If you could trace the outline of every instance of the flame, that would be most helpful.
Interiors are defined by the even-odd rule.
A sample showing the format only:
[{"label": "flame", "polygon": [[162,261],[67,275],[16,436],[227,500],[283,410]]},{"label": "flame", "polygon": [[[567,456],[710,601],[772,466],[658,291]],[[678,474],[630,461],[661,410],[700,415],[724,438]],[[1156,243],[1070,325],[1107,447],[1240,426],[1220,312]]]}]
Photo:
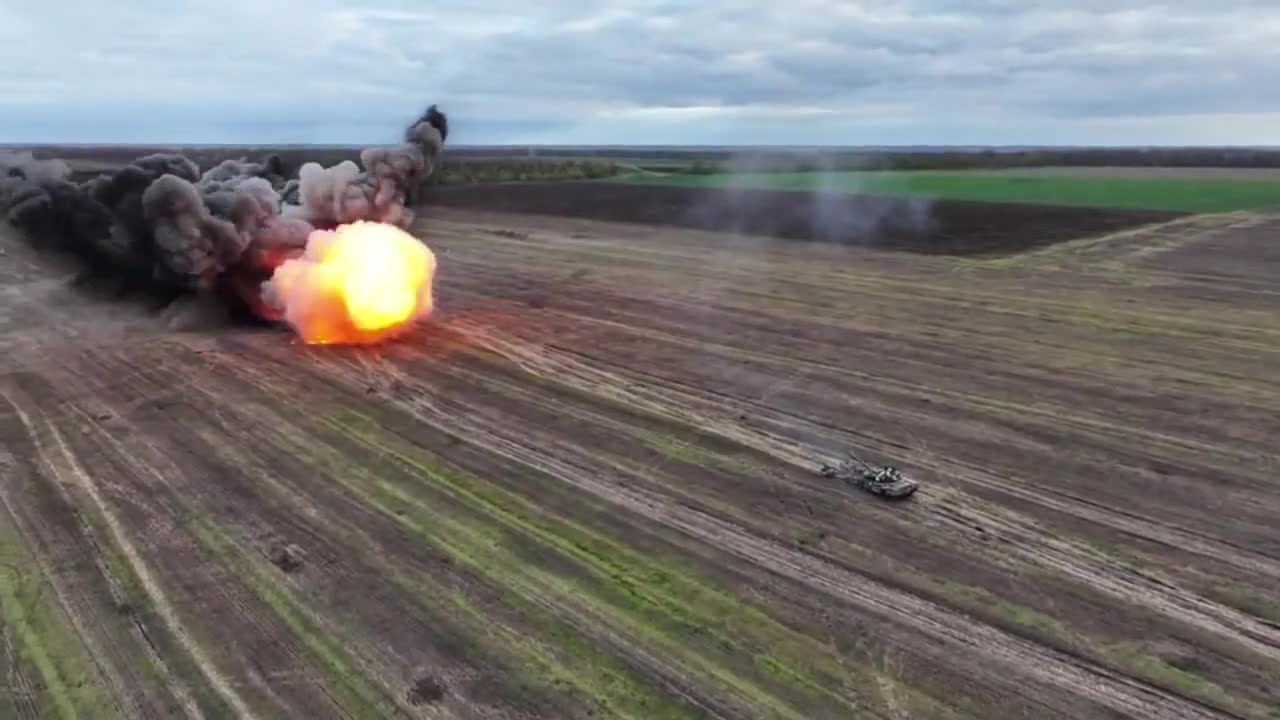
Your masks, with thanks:
[{"label": "flame", "polygon": [[356,344],[382,341],[405,329],[410,323],[431,313],[433,306],[432,286],[436,268],[436,257],[424,243],[396,226],[359,220],[332,230],[316,230],[309,236],[303,256],[283,262],[262,289],[267,303],[279,309],[304,342],[315,344]]}]

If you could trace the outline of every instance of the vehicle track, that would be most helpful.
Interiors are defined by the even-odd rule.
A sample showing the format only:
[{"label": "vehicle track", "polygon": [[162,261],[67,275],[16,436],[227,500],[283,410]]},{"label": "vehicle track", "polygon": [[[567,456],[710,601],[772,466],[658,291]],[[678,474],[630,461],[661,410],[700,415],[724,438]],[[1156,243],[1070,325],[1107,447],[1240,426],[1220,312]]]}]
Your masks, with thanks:
[{"label": "vehicle track", "polygon": [[920,653],[934,652],[939,658],[963,648],[981,654],[987,662],[1000,662],[1001,668],[992,672],[1016,672],[1061,688],[1071,688],[1099,704],[1123,713],[1135,713],[1145,717],[1231,717],[1204,707],[1191,713],[1177,698],[1087,662],[1017,638],[990,627],[976,627],[972,620],[916,597],[877,584],[864,576],[854,575],[808,555],[783,548],[740,527],[647,494],[642,495],[596,479],[607,474],[607,469],[590,467],[588,457],[577,458],[586,467],[568,463],[564,446],[549,452],[550,443],[540,439],[530,443],[531,430],[477,422],[446,400],[438,399],[433,402],[414,402],[406,408],[421,420],[439,428],[449,428],[483,444],[497,454],[543,470],[596,495],[616,502],[631,512],[667,524],[751,562],[766,564],[770,569],[813,588],[877,614],[885,620],[925,631],[931,639],[949,644],[945,650],[917,648]]},{"label": "vehicle track", "polygon": [[[15,535],[50,579],[66,641],[48,644],[52,667],[94,667],[83,688],[55,700],[13,631],[16,609],[0,607],[0,665],[10,689],[0,708],[21,717],[57,716],[97,692],[102,715],[123,717],[712,718],[1268,718],[1280,704],[1272,679],[1280,670],[1280,550],[1267,518],[1280,508],[1267,410],[1280,393],[1268,371],[1278,353],[1271,254],[1251,239],[1275,225],[1271,216],[1174,225],[1161,253],[1134,253],[1141,234],[1063,245],[1024,260],[964,260],[609,224],[443,212],[421,224],[441,261],[437,315],[400,342],[373,348],[314,348],[291,343],[287,333],[218,326],[177,332],[165,313],[72,290],[25,255],[0,256],[7,310],[0,316],[0,433],[23,458],[0,456],[0,468],[23,479],[0,488]],[[904,468],[924,483],[908,503],[885,503],[824,481],[813,470],[849,448]],[[287,542],[305,550],[301,567],[286,571],[275,552]]]},{"label": "vehicle track", "polygon": [[[846,431],[718,390],[710,392],[687,386],[683,388],[605,363],[592,363],[593,358],[545,346],[534,349],[515,339],[478,338],[504,356],[517,358],[524,370],[616,397],[623,396],[635,404],[665,413],[693,427],[704,428],[807,469],[826,447],[838,447],[842,441],[874,442],[891,457],[911,448],[884,442],[874,434]],[[1275,625],[1191,593],[1171,583],[1106,557],[1088,546],[1051,536],[1027,519],[997,509],[971,495],[949,491],[943,498],[926,490],[920,496],[933,521],[959,534],[959,540],[971,539],[976,525],[998,538],[1003,548],[1034,564],[1059,570],[1121,599],[1151,605],[1163,613],[1228,638],[1273,661],[1280,661],[1280,630]],[[1280,563],[1246,549],[1212,542],[1176,527],[1166,530],[1163,524],[1114,512],[1103,513],[1025,488],[1011,478],[997,480],[977,468],[956,468],[951,460],[917,452],[901,459],[954,481],[1019,496],[1037,504],[1102,522],[1150,540],[1159,540],[1188,549],[1182,542],[1188,540],[1203,555],[1238,565],[1244,570],[1280,577]],[[771,421],[802,438],[821,438],[829,441],[818,446],[780,441],[778,436],[730,420],[740,409],[758,421]],[[633,382],[639,377],[650,381],[642,385]],[[660,388],[651,394],[647,388]]]}]

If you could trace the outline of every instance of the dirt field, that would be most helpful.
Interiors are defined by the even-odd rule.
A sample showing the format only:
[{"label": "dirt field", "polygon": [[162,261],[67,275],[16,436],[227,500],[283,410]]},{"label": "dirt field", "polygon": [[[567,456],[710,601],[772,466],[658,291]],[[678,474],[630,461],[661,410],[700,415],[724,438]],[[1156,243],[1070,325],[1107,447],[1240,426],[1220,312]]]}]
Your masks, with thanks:
[{"label": "dirt field", "polygon": [[[428,207],[418,229],[440,256],[439,314],[405,342],[375,349],[305,348],[280,331],[192,324],[192,308],[158,311],[67,285],[68,276],[9,237],[0,246],[0,578],[0,717],[515,718],[1258,718],[1280,718],[1280,486],[1276,485],[1280,355],[1279,218],[1252,214],[1195,218],[999,259],[976,260]],[[923,482],[911,501],[891,504],[821,479],[814,470],[850,446]]]},{"label": "dirt field", "polygon": [[924,253],[952,255],[996,255],[1171,219],[1181,215],[1165,212],[931,200],[923,198],[741,189],[721,190],[588,182],[584,183],[516,184],[431,189],[430,203],[464,208],[518,212],[743,233],[804,240],[811,239]]}]

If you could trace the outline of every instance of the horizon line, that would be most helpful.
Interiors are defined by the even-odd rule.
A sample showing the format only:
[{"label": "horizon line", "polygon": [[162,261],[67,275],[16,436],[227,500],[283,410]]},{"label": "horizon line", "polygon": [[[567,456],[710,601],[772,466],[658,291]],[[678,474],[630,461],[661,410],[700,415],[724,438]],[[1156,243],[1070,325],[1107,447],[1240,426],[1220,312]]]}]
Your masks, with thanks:
[{"label": "horizon line", "polygon": [[[984,151],[1065,150],[1236,150],[1280,151],[1280,145],[1214,144],[1169,144],[1141,145],[1119,144],[920,144],[830,145],[732,144],[718,145],[696,144],[595,144],[515,143],[471,143],[446,145],[443,151],[508,150],[578,150],[707,151],[742,150],[802,152],[827,151],[888,151],[919,150],[980,152]],[[0,149],[48,148],[102,149],[111,148],[200,148],[265,149],[355,149],[391,146],[397,143],[285,143],[253,142],[231,143],[169,142],[148,143],[133,142],[46,142],[16,143],[0,142]]]}]

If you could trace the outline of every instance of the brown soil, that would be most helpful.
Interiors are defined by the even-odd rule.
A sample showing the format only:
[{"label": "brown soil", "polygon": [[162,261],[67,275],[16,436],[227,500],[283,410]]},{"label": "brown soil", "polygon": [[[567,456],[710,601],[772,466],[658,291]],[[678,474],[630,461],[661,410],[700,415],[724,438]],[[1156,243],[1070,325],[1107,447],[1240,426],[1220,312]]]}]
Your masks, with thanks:
[{"label": "brown soil", "polygon": [[600,182],[432,187],[427,203],[478,210],[535,214],[682,227],[804,240],[817,240],[911,252],[948,255],[999,255],[1173,219],[1180,215],[1168,212],[985,203],[905,197],[762,190],[683,188]]},{"label": "brown soil", "polygon": [[[1275,530],[1280,344],[1279,256],[1268,249],[1280,217],[1249,213],[1186,220],[995,259],[962,259],[636,225],[428,207],[417,229],[439,256],[438,313],[403,341],[367,349],[302,347],[285,330],[232,327],[190,307],[160,310],[68,286],[69,274],[9,236],[0,240],[0,630],[0,717],[913,718],[1273,718],[1280,707],[1280,539]],[[900,467],[923,485],[909,501],[891,504],[824,479],[815,471],[847,449]]]}]

